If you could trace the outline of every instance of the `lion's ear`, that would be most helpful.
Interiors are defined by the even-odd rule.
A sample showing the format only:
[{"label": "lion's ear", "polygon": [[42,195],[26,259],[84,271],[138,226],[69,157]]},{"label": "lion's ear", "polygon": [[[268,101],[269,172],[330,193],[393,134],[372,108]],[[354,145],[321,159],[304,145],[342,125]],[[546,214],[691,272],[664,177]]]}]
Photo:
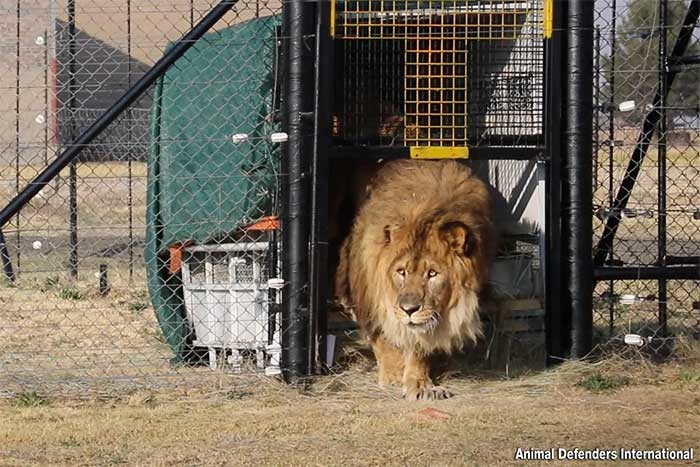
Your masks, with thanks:
[{"label": "lion's ear", "polygon": [[440,233],[441,239],[447,243],[452,251],[461,254],[468,254],[469,235],[467,226],[461,222],[455,221],[444,223],[440,228]]},{"label": "lion's ear", "polygon": [[386,225],[383,229],[384,237],[384,243],[388,245],[389,244],[391,243],[392,231],[392,229],[390,225]]}]

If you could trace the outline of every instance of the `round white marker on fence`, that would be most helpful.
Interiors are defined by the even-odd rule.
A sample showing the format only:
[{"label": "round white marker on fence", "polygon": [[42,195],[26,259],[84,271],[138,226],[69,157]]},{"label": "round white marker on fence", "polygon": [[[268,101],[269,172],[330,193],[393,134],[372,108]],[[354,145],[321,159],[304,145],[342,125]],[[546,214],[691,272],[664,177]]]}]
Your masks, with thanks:
[{"label": "round white marker on fence", "polygon": [[233,143],[239,143],[247,141],[249,137],[248,134],[242,133],[238,133],[240,134],[235,134],[231,136],[231,139]]},{"label": "round white marker on fence", "polygon": [[34,250],[39,250],[42,246],[42,242],[37,240],[32,243],[32,246]]},{"label": "round white marker on fence", "polygon": [[638,296],[634,294],[623,294],[620,296],[619,303],[621,304],[632,305],[637,303],[640,301]]},{"label": "round white marker on fence", "polygon": [[42,124],[45,122],[45,118],[43,114],[40,114],[35,117],[35,122],[38,124]]},{"label": "round white marker on fence", "polygon": [[634,334],[626,334],[624,337],[624,343],[630,345],[632,345],[640,347],[642,346],[646,343],[646,339],[641,336]]},{"label": "round white marker on fence", "polygon": [[35,39],[35,44],[39,46],[41,46],[45,44],[45,38],[42,36],[37,36]]},{"label": "round white marker on fence", "polygon": [[275,132],[277,133],[272,133],[270,136],[271,141],[275,143],[287,142],[288,138],[288,134],[284,132]]},{"label": "round white marker on fence", "polygon": [[636,106],[636,104],[634,100],[627,100],[629,101],[624,101],[620,103],[618,107],[619,111],[624,112],[628,112],[634,110]]}]

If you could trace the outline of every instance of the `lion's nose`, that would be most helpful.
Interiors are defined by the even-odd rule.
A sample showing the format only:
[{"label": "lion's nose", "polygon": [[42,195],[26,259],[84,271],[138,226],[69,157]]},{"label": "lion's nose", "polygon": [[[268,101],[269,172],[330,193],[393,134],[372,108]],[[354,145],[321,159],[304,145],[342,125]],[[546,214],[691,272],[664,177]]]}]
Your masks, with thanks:
[{"label": "lion's nose", "polygon": [[400,300],[399,307],[409,316],[410,316],[421,308],[421,304],[413,300],[408,300],[402,299],[404,300]]}]

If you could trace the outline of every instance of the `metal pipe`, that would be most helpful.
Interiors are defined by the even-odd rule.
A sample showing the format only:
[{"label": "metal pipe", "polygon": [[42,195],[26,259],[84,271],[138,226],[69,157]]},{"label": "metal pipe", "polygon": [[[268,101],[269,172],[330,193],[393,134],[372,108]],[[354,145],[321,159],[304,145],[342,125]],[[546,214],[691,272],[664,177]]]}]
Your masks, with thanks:
[{"label": "metal pipe", "polygon": [[[608,167],[608,205],[612,206],[614,201],[613,194],[614,190],[615,154],[615,105],[610,105],[608,110],[609,114],[608,139],[608,152],[609,156]],[[611,10],[612,9],[611,37],[610,40],[611,44],[609,81],[610,93],[610,102],[616,102],[615,93],[616,46],[617,0],[612,0]],[[611,337],[614,331],[615,315],[615,303],[608,303],[608,327]],[[608,258],[610,262],[614,261],[614,245],[611,244],[609,249]],[[615,283],[611,280],[608,285],[610,292],[614,293],[615,287]]]},{"label": "metal pipe", "polygon": [[589,0],[568,0],[567,52],[568,70],[565,103],[566,108],[565,127],[566,147],[565,186],[564,190],[565,212],[564,228],[566,289],[571,311],[571,358],[584,358],[592,349],[592,305],[593,283],[591,272],[592,266],[592,142],[593,77],[591,72],[593,65],[593,3]]},{"label": "metal pipe", "polygon": [[330,145],[331,120],[332,78],[333,51],[328,20],[330,12],[329,2],[318,2],[316,10],[316,27],[314,111],[314,132],[311,171],[311,200],[310,305],[309,309],[310,319],[310,329],[308,343],[307,374],[317,373],[322,370],[325,360],[325,344],[329,278],[328,269],[328,241],[327,234],[328,212],[328,153],[327,149]]},{"label": "metal pipe", "polygon": [[593,71],[594,75],[594,109],[593,116],[594,120],[593,127],[594,131],[593,146],[593,168],[592,172],[593,176],[593,185],[597,190],[598,184],[598,172],[600,145],[598,136],[600,125],[601,101],[600,97],[601,89],[600,83],[601,73],[600,63],[601,49],[601,33],[600,28],[596,25],[594,34],[595,40],[594,50],[595,56],[594,67]]},{"label": "metal pipe", "polygon": [[554,32],[551,38],[545,40],[545,67],[547,79],[545,81],[545,99],[546,105],[544,134],[546,138],[546,157],[542,159],[545,166],[545,211],[546,225],[543,251],[545,304],[547,363],[552,364],[560,362],[568,356],[570,323],[568,314],[564,312],[564,303],[562,297],[562,279],[561,204],[562,122],[562,98],[563,64],[566,18],[565,3],[554,2]]},{"label": "metal pipe", "polygon": [[[660,118],[659,110],[662,98],[660,89],[657,89],[653,102],[653,108],[646,116],[632,156],[629,162],[621,185],[618,191],[611,209],[614,212],[618,212],[625,208],[634,188],[640,170]],[[700,0],[691,0],[681,29],[677,38],[669,60],[673,60],[683,56],[692,38],[695,26],[700,16]],[[595,250],[594,264],[598,266],[602,265],[608,255],[618,228],[620,220],[619,216],[610,216],[607,220],[604,230]],[[668,93],[677,74],[677,70],[669,70],[666,79],[666,92]]]},{"label": "metal pipe", "polygon": [[593,267],[593,275],[596,280],[650,280],[668,279],[676,280],[700,280],[700,267],[696,266],[664,267],[652,266],[650,267]]},{"label": "metal pipe", "polygon": [[174,47],[167,52],[123,95],[71,144],[46,168],[0,211],[0,228],[6,224],[8,220],[23,208],[35,195],[76,157],[81,153],[82,149],[88,145],[130,105],[144,94],[155,81],[159,78],[185,53],[222,17],[236,4],[238,0],[221,0],[195,27],[182,37]]},{"label": "metal pipe", "polygon": [[49,137],[49,122],[51,122],[49,96],[49,80],[50,70],[49,47],[50,42],[48,29],[44,31],[45,48],[43,57],[44,61],[43,65],[44,67],[44,113],[43,146],[44,144],[43,151],[44,165],[48,165]]},{"label": "metal pipe", "polygon": [[[134,138],[133,131],[134,115],[132,109],[129,107],[128,118],[127,160],[128,176],[128,213],[129,235],[128,247],[129,265],[129,281],[133,281],[134,265],[134,240],[133,209],[133,150],[132,152]],[[131,11],[131,0],[127,0],[127,54],[128,58],[127,65],[127,88],[131,88],[132,84],[133,61],[132,56],[132,34]]]},{"label": "metal pipe", "polygon": [[669,57],[668,65],[670,71],[680,71],[689,66],[694,65],[700,65],[700,55],[694,54],[696,55],[689,55],[681,57]]},{"label": "metal pipe", "polygon": [[309,223],[308,154],[310,147],[309,137],[311,133],[306,116],[311,106],[310,100],[313,90],[312,62],[308,59],[309,49],[306,43],[307,33],[311,31],[312,5],[304,0],[289,0],[283,4],[283,35],[286,39],[285,48],[286,77],[283,112],[284,129],[288,135],[288,141],[284,148],[283,160],[284,188],[282,221],[283,273],[285,284],[283,291],[282,331],[282,370],[284,378],[290,383],[299,383],[308,370],[307,352],[309,325],[309,256]]},{"label": "metal pipe", "polygon": [[[20,115],[21,111],[20,106],[20,93],[21,39],[21,0],[17,0],[16,5],[16,61],[15,65],[16,69],[15,84],[15,104],[16,106],[15,117],[15,191],[18,195],[20,191],[20,168],[21,164],[20,141]],[[16,216],[16,264],[19,272],[21,266],[21,242],[20,215]]]},{"label": "metal pipe", "polygon": [[[667,75],[667,37],[668,15],[667,0],[659,0],[659,18],[658,71],[660,102],[660,118],[658,130],[658,159],[657,163],[658,193],[658,215],[657,234],[658,238],[657,253],[657,264],[663,268],[666,263],[667,238],[666,223],[666,194],[667,188],[666,184],[667,128],[667,98],[668,90]],[[658,280],[658,313],[661,336],[667,336],[667,283],[664,277]]]},{"label": "metal pipe", "polygon": [[676,265],[700,264],[700,256],[686,256],[666,255],[665,266]]},{"label": "metal pipe", "polygon": [[[69,85],[69,98],[68,103],[70,138],[71,141],[75,140],[77,131],[75,114],[77,89],[76,84],[76,31],[75,0],[69,0],[67,5],[68,11],[68,19],[69,41],[68,45],[69,55],[68,59]],[[71,277],[77,278],[78,272],[78,218],[77,195],[77,157],[71,160],[69,168],[69,258],[68,263]]]}]

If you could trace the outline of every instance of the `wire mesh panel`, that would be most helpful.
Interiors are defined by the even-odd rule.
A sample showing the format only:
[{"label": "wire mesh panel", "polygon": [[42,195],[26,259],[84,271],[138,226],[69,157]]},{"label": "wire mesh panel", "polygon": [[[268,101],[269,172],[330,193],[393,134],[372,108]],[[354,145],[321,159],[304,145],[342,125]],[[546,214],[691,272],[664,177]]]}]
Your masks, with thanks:
[{"label": "wire mesh panel", "polygon": [[[673,56],[691,2],[675,0],[596,0],[594,97],[596,102],[594,117],[594,242],[601,246],[611,220],[619,223],[613,242],[597,252],[606,265],[645,268],[659,266],[697,265],[700,252],[698,145],[700,92],[697,87],[700,69],[694,64],[673,65],[697,54],[700,46],[694,20],[685,30],[690,33],[688,44],[679,56]],[[662,338],[689,335],[699,338],[698,320],[700,309],[698,280],[620,280],[597,283],[594,309],[596,329],[603,340],[619,339],[627,332]]]},{"label": "wire mesh panel", "polygon": [[[276,316],[280,296],[268,280],[277,278],[279,145],[271,141],[277,89],[274,69],[279,45],[280,1],[240,1],[179,59],[160,79],[122,113],[2,229],[9,258],[0,285],[0,396],[27,390],[79,394],[149,385],[203,382],[218,374],[209,369],[211,349],[218,355],[216,369],[231,368],[231,349],[237,335],[257,345],[237,363],[259,372],[275,363],[280,326]],[[165,3],[151,0],[20,0],[0,4],[0,46],[4,59],[0,65],[0,101],[6,116],[0,123],[0,204],[5,205],[131,87],[219,2],[199,0],[176,0]],[[185,304],[185,289],[195,283],[201,269],[187,248],[235,248],[250,244],[266,246],[242,255],[213,254],[204,267],[213,291],[218,283],[237,293],[210,294],[206,306],[226,311],[212,314],[211,333],[223,325],[233,336],[210,346],[194,306]],[[184,282],[183,270],[188,269],[193,283]]]},{"label": "wire mesh panel", "polygon": [[545,14],[545,2],[531,1],[515,2],[498,0],[476,1],[439,0],[435,1],[333,1],[331,34],[336,38],[337,69],[343,72],[336,101],[336,136],[340,144],[399,145],[405,146],[536,145],[541,144],[545,23],[550,14]]}]

